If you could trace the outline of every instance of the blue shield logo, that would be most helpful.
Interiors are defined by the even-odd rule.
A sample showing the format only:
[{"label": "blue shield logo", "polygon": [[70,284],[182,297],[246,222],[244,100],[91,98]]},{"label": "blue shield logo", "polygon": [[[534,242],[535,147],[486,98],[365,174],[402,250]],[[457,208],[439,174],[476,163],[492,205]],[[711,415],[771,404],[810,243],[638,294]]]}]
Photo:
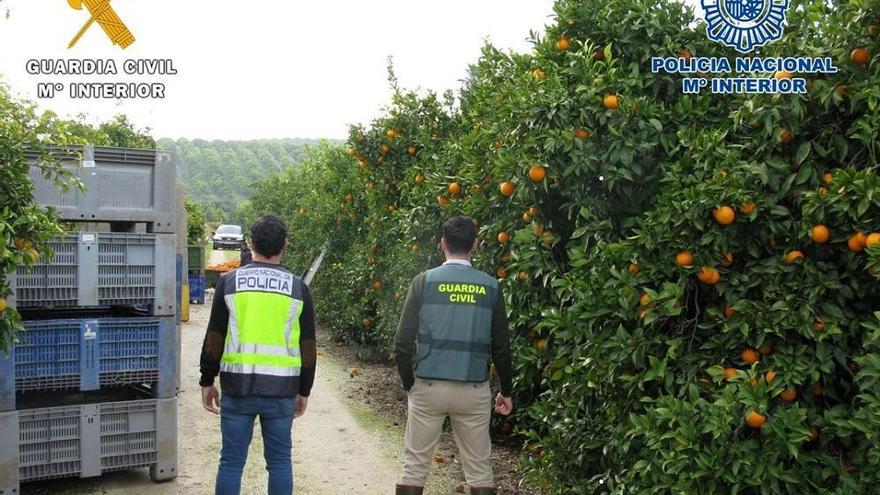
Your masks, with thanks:
[{"label": "blue shield logo", "polygon": [[722,43],[733,48],[742,53],[747,53],[758,47],[778,40],[782,37],[785,21],[785,15],[789,5],[789,0],[701,0],[707,24],[707,35],[710,40]]}]

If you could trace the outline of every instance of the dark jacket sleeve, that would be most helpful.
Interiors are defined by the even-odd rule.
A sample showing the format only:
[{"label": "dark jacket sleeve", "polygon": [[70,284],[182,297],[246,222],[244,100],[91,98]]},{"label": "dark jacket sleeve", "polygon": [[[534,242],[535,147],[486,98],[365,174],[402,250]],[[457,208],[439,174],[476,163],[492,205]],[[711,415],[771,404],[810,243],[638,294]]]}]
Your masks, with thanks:
[{"label": "dark jacket sleeve", "polygon": [[317,351],[316,344],[316,335],[314,306],[312,298],[307,286],[303,286],[303,309],[300,316],[300,347],[302,363],[298,394],[305,397],[309,396],[315,380]]},{"label": "dark jacket sleeve", "polygon": [[215,289],[215,295],[213,299],[210,317],[201,353],[200,366],[201,377],[199,382],[201,386],[212,386],[220,370],[220,360],[222,356],[228,329],[229,312],[225,300],[226,282],[229,278],[228,274],[221,277]]},{"label": "dark jacket sleeve", "polygon": [[498,299],[493,310],[492,335],[492,359],[499,381],[501,394],[506,397],[510,397],[512,390],[512,366],[510,346],[510,339],[505,305],[503,295],[499,287],[498,294]]},{"label": "dark jacket sleeve", "polygon": [[404,305],[395,338],[395,359],[403,388],[408,391],[414,383],[414,378],[413,360],[419,324],[419,316],[422,300],[425,276],[421,274],[414,278],[410,286]]}]

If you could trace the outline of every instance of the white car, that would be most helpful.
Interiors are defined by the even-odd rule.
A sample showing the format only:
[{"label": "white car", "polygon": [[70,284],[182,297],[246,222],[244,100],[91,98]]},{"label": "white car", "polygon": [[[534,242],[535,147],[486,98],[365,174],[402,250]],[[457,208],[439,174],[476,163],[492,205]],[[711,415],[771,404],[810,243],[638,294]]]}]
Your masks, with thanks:
[{"label": "white car", "polygon": [[214,250],[227,248],[240,249],[244,240],[244,234],[241,226],[235,225],[220,225],[213,234],[212,241]]}]

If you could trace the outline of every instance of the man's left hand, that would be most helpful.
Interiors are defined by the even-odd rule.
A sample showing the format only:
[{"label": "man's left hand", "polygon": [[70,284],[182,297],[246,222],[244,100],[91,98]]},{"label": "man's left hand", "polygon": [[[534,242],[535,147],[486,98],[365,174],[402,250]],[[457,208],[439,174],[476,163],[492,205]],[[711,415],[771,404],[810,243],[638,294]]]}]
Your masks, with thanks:
[{"label": "man's left hand", "polygon": [[215,414],[219,414],[220,396],[216,386],[203,387],[202,388],[202,405],[206,410]]}]

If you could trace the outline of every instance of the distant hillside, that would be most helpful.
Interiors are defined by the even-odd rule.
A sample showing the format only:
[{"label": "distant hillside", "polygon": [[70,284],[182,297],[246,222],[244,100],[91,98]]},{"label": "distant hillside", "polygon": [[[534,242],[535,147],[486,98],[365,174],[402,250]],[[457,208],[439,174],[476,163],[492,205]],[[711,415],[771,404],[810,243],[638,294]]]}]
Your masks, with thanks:
[{"label": "distant hillside", "polygon": [[174,140],[162,139],[157,142],[158,149],[176,152],[182,182],[188,195],[206,208],[209,220],[233,222],[237,220],[236,207],[251,196],[251,185],[287,167],[298,164],[306,146],[318,144],[319,140],[299,139],[284,139],[241,141]]}]

